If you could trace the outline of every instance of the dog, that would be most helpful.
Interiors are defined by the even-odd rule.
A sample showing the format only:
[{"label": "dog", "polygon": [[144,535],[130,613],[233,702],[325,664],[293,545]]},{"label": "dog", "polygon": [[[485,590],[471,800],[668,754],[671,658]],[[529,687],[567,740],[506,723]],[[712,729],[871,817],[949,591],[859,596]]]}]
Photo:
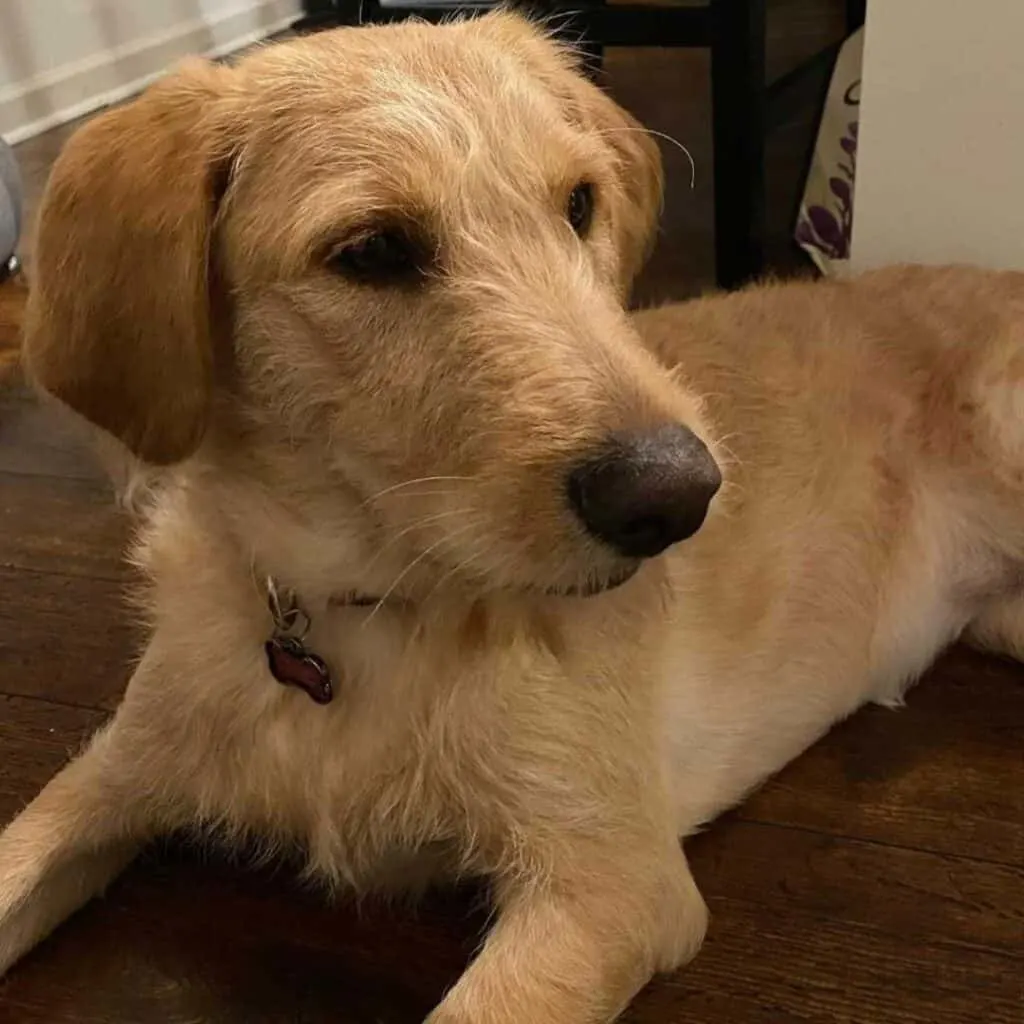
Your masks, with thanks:
[{"label": "dog", "polygon": [[1024,275],[957,268],[891,268],[847,283],[773,284],[630,315],[625,303],[658,221],[662,167],[649,134],[579,73],[573,55],[524,18],[499,12],[459,23],[346,29],[264,47],[232,67],[190,62],[132,102],[80,128],[56,163],[41,210],[23,360],[38,388],[90,425],[141,513],[136,552],[152,634],[116,715],[0,836],[0,972],[109,882],[151,837],[179,828],[304,854],[309,874],[341,890],[415,888],[452,875],[490,878],[496,919],[479,954],[429,1017],[430,1024],[591,1024],[613,1020],[655,972],[674,970],[699,950],[708,917],[679,841],[732,805],[865,701],[891,703],[961,632],[1000,652],[1023,654]]}]

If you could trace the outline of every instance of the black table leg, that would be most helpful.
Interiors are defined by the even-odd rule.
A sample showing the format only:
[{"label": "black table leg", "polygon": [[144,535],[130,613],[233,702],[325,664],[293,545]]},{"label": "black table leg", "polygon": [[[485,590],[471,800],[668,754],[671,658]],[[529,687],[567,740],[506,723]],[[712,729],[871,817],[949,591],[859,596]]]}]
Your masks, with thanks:
[{"label": "black table leg", "polygon": [[847,31],[851,34],[864,25],[866,16],[866,10],[867,0],[846,0],[846,13]]},{"label": "black table leg", "polygon": [[301,7],[302,12],[306,17],[325,21],[329,18],[334,15],[334,0],[302,0]]},{"label": "black table leg", "polygon": [[302,17],[292,26],[299,31],[312,32],[344,25],[349,26],[362,24],[362,16],[363,0],[301,0]]},{"label": "black table leg", "polygon": [[711,35],[716,267],[718,286],[732,289],[760,275],[763,267],[763,233],[765,198],[764,161],[766,127],[765,34],[765,0],[711,0]]},{"label": "black table leg", "polygon": [[310,33],[333,27],[337,24],[337,12],[334,0],[302,0],[301,7],[302,16],[293,23],[292,28],[301,33]]}]

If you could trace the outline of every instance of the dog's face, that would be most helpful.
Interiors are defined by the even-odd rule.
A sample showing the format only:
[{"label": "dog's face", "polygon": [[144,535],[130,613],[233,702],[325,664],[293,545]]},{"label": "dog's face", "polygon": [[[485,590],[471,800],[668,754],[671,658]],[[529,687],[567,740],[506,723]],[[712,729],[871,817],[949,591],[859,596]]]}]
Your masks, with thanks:
[{"label": "dog's face", "polygon": [[518,17],[494,15],[461,24],[344,30],[265,48],[232,68],[188,65],[130,105],[93,121],[72,141],[55,169],[41,216],[37,276],[27,336],[26,359],[41,385],[153,463],[177,462],[201,449],[283,444],[310,469],[311,485],[351,504],[354,495],[380,535],[421,558],[429,579],[444,571],[493,586],[595,590],[626,577],[640,561],[696,530],[718,485],[718,469],[700,440],[696,406],[641,347],[621,304],[650,244],[660,203],[660,160],[641,127],[580,75],[567,54]]}]

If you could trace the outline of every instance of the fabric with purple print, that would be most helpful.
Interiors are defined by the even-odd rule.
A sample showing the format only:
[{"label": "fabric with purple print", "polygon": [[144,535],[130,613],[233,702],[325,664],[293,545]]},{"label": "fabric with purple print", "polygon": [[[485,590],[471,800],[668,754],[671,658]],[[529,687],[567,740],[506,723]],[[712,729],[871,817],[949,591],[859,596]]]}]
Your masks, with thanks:
[{"label": "fabric with purple print", "polygon": [[860,82],[863,45],[863,29],[849,38],[840,51],[826,101],[814,154],[795,231],[795,239],[809,254],[824,275],[833,276],[842,273],[844,263],[849,260],[853,233],[853,219],[859,120]]}]

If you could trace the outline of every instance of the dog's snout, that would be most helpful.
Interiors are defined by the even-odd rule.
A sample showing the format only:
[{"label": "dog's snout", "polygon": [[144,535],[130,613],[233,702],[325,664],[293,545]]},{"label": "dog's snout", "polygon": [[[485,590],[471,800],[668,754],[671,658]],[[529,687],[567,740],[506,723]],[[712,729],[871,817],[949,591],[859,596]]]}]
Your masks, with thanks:
[{"label": "dog's snout", "polygon": [[702,526],[711,501],[721,485],[721,472],[704,443],[688,428],[675,424],[650,433],[616,434],[605,451],[572,469],[568,479],[569,502],[589,532],[624,556],[642,558],[655,556],[673,544],[692,536]]}]

